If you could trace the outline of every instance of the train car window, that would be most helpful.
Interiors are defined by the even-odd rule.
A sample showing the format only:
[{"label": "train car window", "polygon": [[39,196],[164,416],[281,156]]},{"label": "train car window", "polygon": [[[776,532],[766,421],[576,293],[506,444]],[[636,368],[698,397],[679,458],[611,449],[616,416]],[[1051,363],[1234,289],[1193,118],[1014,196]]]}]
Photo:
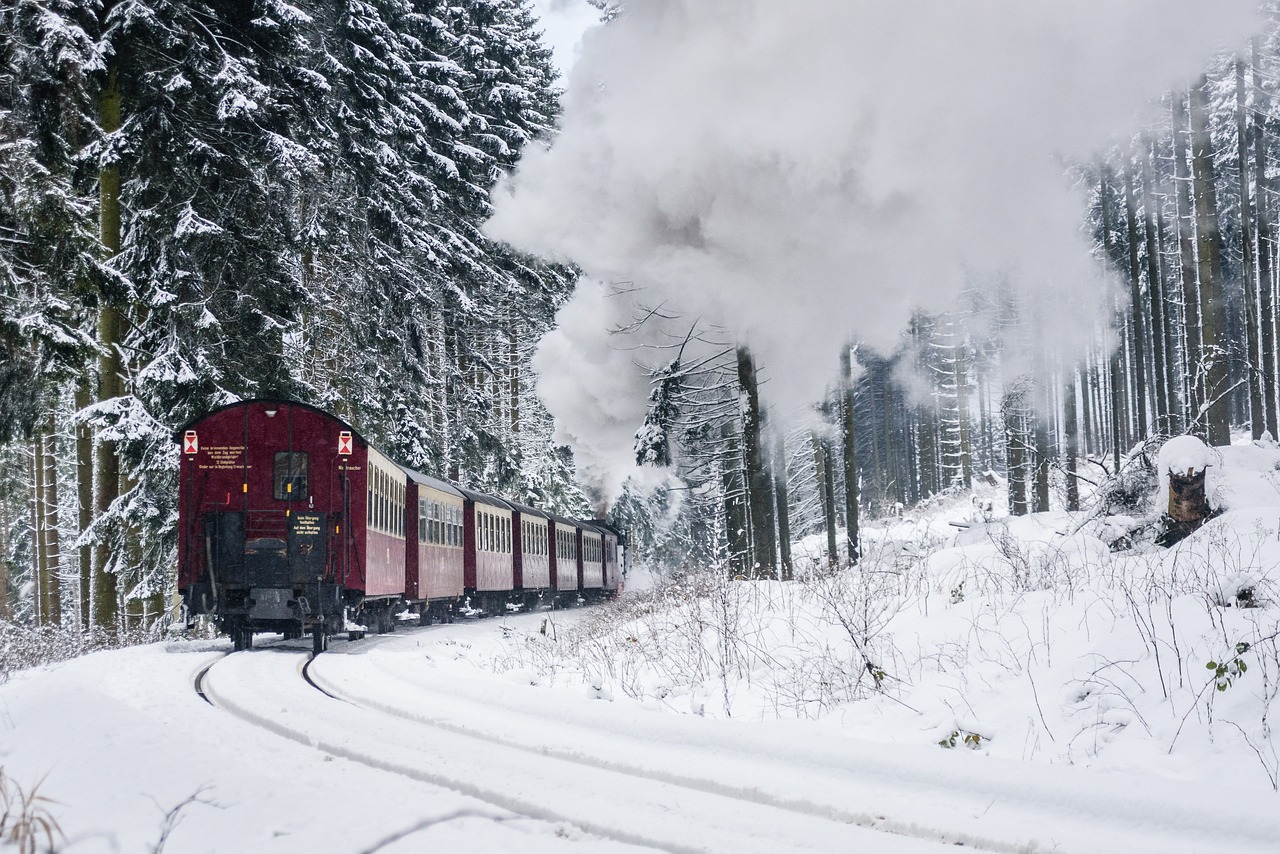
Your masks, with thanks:
[{"label": "train car window", "polygon": [[420,543],[427,542],[427,522],[426,513],[427,501],[421,498],[419,502],[418,525],[418,538]]},{"label": "train car window", "polygon": [[374,484],[372,476],[370,475],[367,482],[366,525],[372,527],[374,519]]},{"label": "train car window", "polygon": [[278,500],[306,500],[308,496],[308,454],[304,452],[293,452],[285,451],[274,454],[274,497]]}]

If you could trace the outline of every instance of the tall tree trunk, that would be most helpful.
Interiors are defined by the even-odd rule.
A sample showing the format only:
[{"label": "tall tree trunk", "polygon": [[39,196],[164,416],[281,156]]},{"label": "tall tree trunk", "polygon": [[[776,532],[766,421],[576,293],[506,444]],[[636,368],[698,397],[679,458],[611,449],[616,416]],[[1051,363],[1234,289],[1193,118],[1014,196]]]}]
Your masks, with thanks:
[{"label": "tall tree trunk", "polygon": [[[123,395],[121,350],[123,323],[116,306],[103,299],[99,312],[98,329],[100,346],[98,402],[103,403],[117,399]],[[94,624],[114,633],[118,612],[117,578],[111,570],[111,538],[103,531],[94,550],[93,566],[94,580]],[[99,170],[100,200],[100,240],[108,258],[114,258],[121,250],[121,210],[120,205],[121,171],[119,163],[112,161]],[[117,442],[99,436],[95,458],[95,515],[99,520],[108,513],[119,495],[120,479]],[[117,131],[121,126],[121,95],[118,85],[118,70],[113,59],[108,70],[106,81],[99,95],[100,123],[104,134]]]},{"label": "tall tree trunk", "polygon": [[45,515],[43,506],[45,497],[44,480],[46,470],[43,447],[43,432],[37,429],[32,439],[32,450],[29,469],[31,486],[30,512],[32,525],[31,536],[32,560],[32,595],[33,621],[38,627],[46,624],[48,573],[48,560],[44,549],[45,545],[44,527]]},{"label": "tall tree trunk", "polygon": [[1048,512],[1050,508],[1050,489],[1049,476],[1050,464],[1048,418],[1048,402],[1047,383],[1042,379],[1036,378],[1038,411],[1034,413],[1035,466],[1034,471],[1034,512]]},{"label": "tall tree trunk", "polygon": [[824,518],[824,526],[826,531],[828,564],[832,567],[836,565],[838,558],[834,480],[829,451],[826,442],[818,437],[816,433],[811,433],[811,441],[813,448],[818,490]]},{"label": "tall tree trunk", "polygon": [[722,485],[724,497],[729,571],[735,577],[748,577],[751,551],[746,489],[743,479],[742,456],[738,438],[731,423],[726,421],[722,427],[726,458],[722,472]]},{"label": "tall tree trunk", "polygon": [[772,485],[769,473],[765,468],[762,444],[762,420],[755,363],[747,347],[738,347],[737,352],[737,366],[739,383],[743,393],[745,409],[742,414],[744,455],[746,467],[753,556],[752,574],[758,578],[777,578],[777,565],[775,535],[769,507],[772,500]]},{"label": "tall tree trunk", "polygon": [[960,462],[961,488],[967,490],[972,488],[973,471],[969,417],[968,385],[966,366],[966,348],[964,337],[958,334],[953,323],[952,327],[954,339],[953,366],[956,400]]},{"label": "tall tree trunk", "polygon": [[1153,173],[1151,165],[1151,140],[1144,137],[1141,147],[1142,186],[1149,289],[1149,309],[1151,314],[1155,348],[1157,400],[1157,431],[1169,436],[1177,432],[1176,377],[1177,373],[1173,356],[1174,344],[1170,319],[1172,311],[1163,261],[1162,236],[1164,231],[1163,212],[1155,203],[1153,191]]},{"label": "tall tree trunk", "polygon": [[[75,405],[77,416],[75,431],[76,444],[77,527],[82,538],[92,524],[94,501],[93,468],[94,464],[92,432],[88,425],[80,421],[79,416],[90,407],[92,394],[89,377],[85,376],[80,380],[75,393]],[[93,576],[92,571],[92,546],[83,545],[78,550],[79,602],[79,624],[82,631],[86,630],[92,623],[91,609]]]},{"label": "tall tree trunk", "polygon": [[794,579],[794,570],[791,551],[791,542],[785,442],[781,431],[777,431],[774,456],[772,463],[775,493],[775,499],[780,557],[781,579],[786,582]]},{"label": "tall tree trunk", "polygon": [[1181,93],[1174,93],[1172,117],[1177,215],[1176,220],[1181,264],[1182,302],[1183,317],[1181,326],[1184,336],[1183,368],[1185,409],[1182,420],[1185,428],[1190,429],[1194,425],[1203,423],[1201,410],[1205,401],[1202,369],[1204,360],[1202,326],[1197,278],[1198,270],[1196,262],[1191,185],[1187,136],[1188,119],[1186,107],[1186,97]]},{"label": "tall tree trunk", "polygon": [[1252,43],[1252,77],[1254,96],[1254,171],[1256,218],[1256,257],[1260,307],[1261,347],[1260,381],[1263,391],[1264,426],[1274,438],[1280,438],[1280,432],[1277,428],[1277,386],[1275,292],[1273,281],[1273,260],[1274,246],[1268,194],[1270,190],[1267,174],[1266,118],[1270,108],[1269,97],[1263,85],[1261,68],[1260,39],[1255,37]]},{"label": "tall tree trunk", "polygon": [[1247,369],[1251,431],[1255,440],[1260,439],[1265,429],[1265,418],[1261,367],[1265,357],[1260,351],[1260,334],[1258,314],[1258,284],[1253,254],[1252,211],[1249,188],[1249,155],[1246,101],[1245,59],[1240,55],[1235,62],[1237,123],[1239,210],[1242,258],[1241,283],[1245,298],[1246,343],[1248,348]]},{"label": "tall tree trunk", "polygon": [[1202,310],[1202,331],[1207,367],[1206,380],[1207,421],[1205,425],[1206,442],[1214,446],[1229,445],[1230,409],[1226,337],[1226,304],[1221,265],[1221,246],[1212,141],[1208,124],[1207,77],[1203,75],[1191,90],[1190,103],[1196,211],[1197,254],[1200,285],[1199,300]]},{"label": "tall tree trunk", "polygon": [[6,501],[0,501],[0,620],[10,620],[12,616],[9,594],[10,570],[9,557],[11,553],[13,521],[10,515],[10,503]]},{"label": "tall tree trunk", "polygon": [[841,361],[842,421],[842,437],[844,457],[846,528],[846,539],[847,555],[851,565],[858,562],[860,555],[858,472],[855,447],[855,432],[854,387],[852,371],[852,347],[846,344],[842,349]]},{"label": "tall tree trunk", "polygon": [[1073,367],[1069,373],[1070,378],[1064,390],[1064,419],[1065,457],[1064,462],[1066,501],[1066,510],[1071,511],[1078,511],[1080,507],[1077,461],[1079,454],[1079,422],[1077,414],[1077,371]]},{"label": "tall tree trunk", "polygon": [[1005,420],[1007,473],[1009,512],[1014,516],[1022,516],[1027,514],[1026,466],[1026,447],[1025,422],[1022,397],[1024,392],[1019,389],[1007,393],[1002,407]]},{"label": "tall tree trunk", "polygon": [[1130,161],[1126,157],[1123,172],[1129,263],[1130,300],[1131,304],[1130,318],[1133,362],[1132,371],[1134,390],[1133,411],[1137,436],[1142,439],[1148,438],[1148,410],[1149,400],[1146,363],[1149,348],[1146,334],[1144,304],[1141,291],[1141,274],[1135,191]]},{"label": "tall tree trunk", "polygon": [[45,470],[43,481],[43,511],[44,554],[46,566],[45,603],[42,611],[46,625],[60,626],[62,621],[61,598],[61,567],[59,497],[57,467],[58,458],[56,428],[54,417],[50,415],[44,429],[43,451]]},{"label": "tall tree trunk", "polygon": [[[1118,473],[1127,438],[1123,426],[1125,409],[1123,397],[1124,379],[1121,367],[1121,351],[1124,345],[1124,321],[1118,309],[1115,315],[1117,332],[1121,337],[1109,359],[1113,460],[1114,472]],[[1104,249],[1104,255],[1108,263],[1114,263],[1114,247],[1111,226],[1111,207],[1108,172],[1105,166],[1102,171],[1100,187],[1101,195],[1100,203]]]}]

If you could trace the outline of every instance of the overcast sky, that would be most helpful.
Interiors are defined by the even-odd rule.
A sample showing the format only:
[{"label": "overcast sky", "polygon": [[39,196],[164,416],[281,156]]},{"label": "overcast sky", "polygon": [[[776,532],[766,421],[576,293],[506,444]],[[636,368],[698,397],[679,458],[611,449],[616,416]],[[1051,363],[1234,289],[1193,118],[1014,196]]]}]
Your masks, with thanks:
[{"label": "overcast sky", "polygon": [[533,0],[532,4],[545,32],[545,40],[551,47],[562,76],[566,75],[576,59],[580,39],[586,29],[599,23],[600,12],[583,0]]}]

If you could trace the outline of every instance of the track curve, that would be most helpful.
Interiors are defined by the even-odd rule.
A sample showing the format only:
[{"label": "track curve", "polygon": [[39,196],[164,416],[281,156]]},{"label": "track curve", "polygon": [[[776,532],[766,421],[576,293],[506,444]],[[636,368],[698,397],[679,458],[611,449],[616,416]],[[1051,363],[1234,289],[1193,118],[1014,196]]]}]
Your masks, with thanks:
[{"label": "track curve", "polygon": [[[922,828],[919,837],[888,833],[802,809],[784,808],[756,796],[709,791],[692,784],[656,779],[583,761],[583,757],[550,754],[518,745],[417,720],[363,704],[361,698],[344,695],[315,672],[323,670],[323,656],[314,667],[306,653],[276,649],[222,658],[204,673],[203,690],[212,704],[248,722],[292,740],[348,760],[454,790],[524,816],[554,822],[564,822],[606,839],[682,854],[731,851],[735,854],[860,850],[899,854],[934,852],[964,841],[927,836],[933,832]],[[1018,849],[992,846],[997,851]]]}]

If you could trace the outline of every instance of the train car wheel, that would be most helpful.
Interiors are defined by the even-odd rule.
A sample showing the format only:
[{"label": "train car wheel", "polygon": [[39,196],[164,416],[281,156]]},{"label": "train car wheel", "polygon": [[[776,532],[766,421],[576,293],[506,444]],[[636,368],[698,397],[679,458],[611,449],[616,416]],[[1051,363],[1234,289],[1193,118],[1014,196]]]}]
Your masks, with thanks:
[{"label": "train car wheel", "polygon": [[317,626],[313,631],[313,657],[318,655],[327,650],[328,640],[325,630],[322,626]]}]

